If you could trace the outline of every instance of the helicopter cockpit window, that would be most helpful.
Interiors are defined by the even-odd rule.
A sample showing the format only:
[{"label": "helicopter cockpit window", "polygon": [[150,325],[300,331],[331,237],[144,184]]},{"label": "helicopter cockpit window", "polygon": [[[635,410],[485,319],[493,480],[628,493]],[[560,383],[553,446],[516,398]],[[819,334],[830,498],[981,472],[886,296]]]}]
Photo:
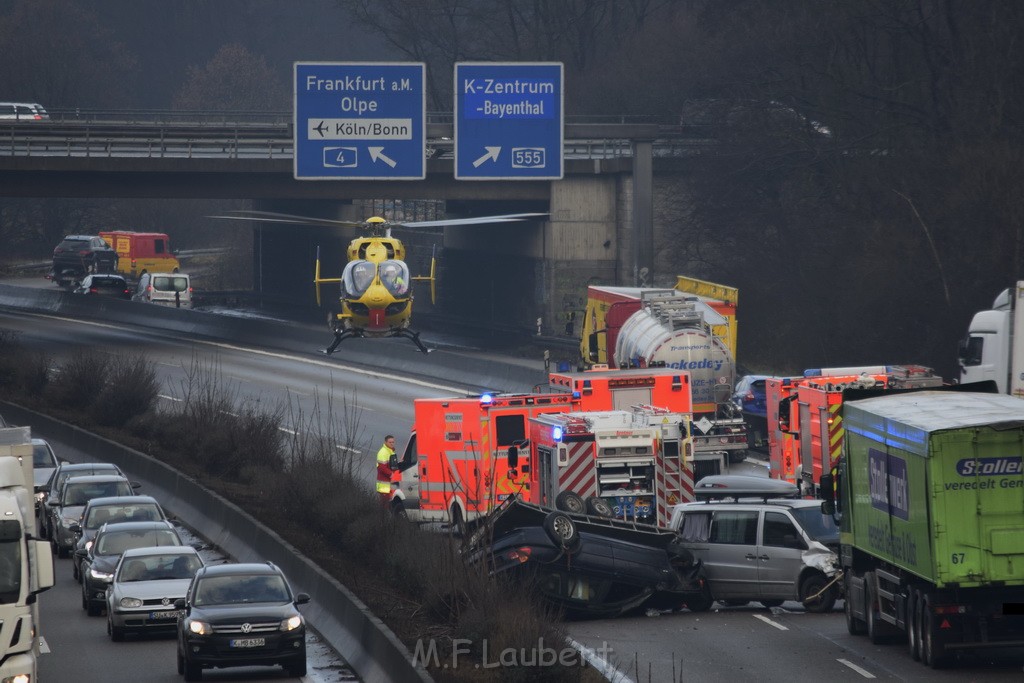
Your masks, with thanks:
[{"label": "helicopter cockpit window", "polygon": [[342,276],[342,286],[343,294],[352,297],[359,297],[363,295],[372,283],[374,279],[376,269],[376,265],[370,261],[358,260],[347,264]]},{"label": "helicopter cockpit window", "polygon": [[380,265],[380,270],[381,282],[390,293],[394,296],[402,296],[406,295],[409,285],[409,273],[407,265],[404,262],[396,260],[385,260]]}]

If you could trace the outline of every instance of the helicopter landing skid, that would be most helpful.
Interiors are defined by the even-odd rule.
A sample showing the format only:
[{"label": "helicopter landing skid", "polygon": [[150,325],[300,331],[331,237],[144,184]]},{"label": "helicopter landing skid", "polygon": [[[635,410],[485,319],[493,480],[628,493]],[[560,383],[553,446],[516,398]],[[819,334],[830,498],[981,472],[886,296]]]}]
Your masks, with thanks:
[{"label": "helicopter landing skid", "polygon": [[414,342],[419,350],[426,355],[431,351],[419,340],[419,333],[406,329],[401,329],[395,335],[407,338]]},{"label": "helicopter landing skid", "polygon": [[[363,338],[365,335],[358,331],[349,329],[342,331],[334,331],[334,340],[331,345],[322,351],[326,355],[331,355],[346,338]],[[398,336],[410,339],[422,353],[427,354],[431,351],[419,340],[419,333],[406,329],[395,332],[393,336]]]}]

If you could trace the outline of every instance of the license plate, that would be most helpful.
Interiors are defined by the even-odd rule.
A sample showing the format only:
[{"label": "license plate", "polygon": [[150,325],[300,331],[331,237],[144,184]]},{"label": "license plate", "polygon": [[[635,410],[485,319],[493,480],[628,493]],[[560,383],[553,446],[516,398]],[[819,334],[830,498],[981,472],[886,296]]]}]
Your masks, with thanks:
[{"label": "license plate", "polygon": [[248,648],[261,647],[265,645],[265,638],[251,638],[249,639],[236,639],[230,641],[230,647],[237,648]]},{"label": "license plate", "polygon": [[150,613],[150,620],[163,620],[176,619],[183,615],[183,611],[175,610],[171,610],[167,611],[158,611]]}]

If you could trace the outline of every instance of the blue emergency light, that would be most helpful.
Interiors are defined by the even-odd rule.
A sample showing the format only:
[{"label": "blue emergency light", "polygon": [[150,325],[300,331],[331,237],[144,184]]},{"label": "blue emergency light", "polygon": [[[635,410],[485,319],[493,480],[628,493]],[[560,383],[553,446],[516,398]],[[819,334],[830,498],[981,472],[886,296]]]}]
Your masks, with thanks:
[{"label": "blue emergency light", "polygon": [[493,403],[493,396],[490,394],[483,394],[480,398],[480,403],[487,405]]},{"label": "blue emergency light", "polygon": [[563,434],[563,428],[560,426],[554,426],[553,429],[552,434],[554,441],[561,441]]}]

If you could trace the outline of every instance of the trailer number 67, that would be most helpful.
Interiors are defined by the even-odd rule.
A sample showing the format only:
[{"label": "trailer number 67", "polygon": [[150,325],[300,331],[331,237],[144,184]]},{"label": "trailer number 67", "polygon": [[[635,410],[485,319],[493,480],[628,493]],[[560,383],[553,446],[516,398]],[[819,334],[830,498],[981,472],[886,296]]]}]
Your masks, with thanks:
[{"label": "trailer number 67", "polygon": [[953,565],[959,564],[963,564],[965,560],[965,553],[953,553],[951,556],[951,561]]}]

